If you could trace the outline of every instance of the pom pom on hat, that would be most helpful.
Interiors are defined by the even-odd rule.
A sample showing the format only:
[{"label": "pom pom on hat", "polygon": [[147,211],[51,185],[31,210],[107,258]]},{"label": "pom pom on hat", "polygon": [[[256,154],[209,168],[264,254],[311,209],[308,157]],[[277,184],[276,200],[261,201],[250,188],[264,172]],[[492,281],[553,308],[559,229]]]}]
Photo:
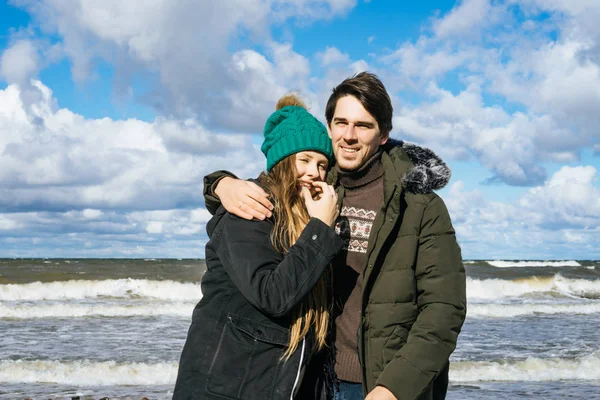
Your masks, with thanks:
[{"label": "pom pom on hat", "polygon": [[288,106],[296,106],[301,107],[307,110],[306,103],[305,105],[304,101],[295,95],[290,93],[285,95],[279,99],[276,105],[276,111]]}]

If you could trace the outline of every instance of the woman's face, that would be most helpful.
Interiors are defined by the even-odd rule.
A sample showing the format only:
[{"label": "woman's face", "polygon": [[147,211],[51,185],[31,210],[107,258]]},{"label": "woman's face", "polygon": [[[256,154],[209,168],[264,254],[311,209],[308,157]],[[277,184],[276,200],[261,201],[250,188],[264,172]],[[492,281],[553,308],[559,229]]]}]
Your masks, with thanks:
[{"label": "woman's face", "polygon": [[304,151],[296,153],[295,158],[295,164],[297,173],[298,185],[298,189],[301,190],[302,186],[306,186],[311,192],[313,196],[317,193],[312,183],[316,181],[324,181],[328,166],[328,158],[321,153],[313,151]]}]

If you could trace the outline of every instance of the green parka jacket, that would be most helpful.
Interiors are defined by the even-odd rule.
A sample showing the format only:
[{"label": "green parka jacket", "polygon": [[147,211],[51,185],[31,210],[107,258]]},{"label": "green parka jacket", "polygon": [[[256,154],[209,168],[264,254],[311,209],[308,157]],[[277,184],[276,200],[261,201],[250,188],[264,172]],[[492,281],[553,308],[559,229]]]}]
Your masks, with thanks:
[{"label": "green parka jacket", "polygon": [[[430,151],[414,145],[390,140],[383,148],[382,160],[384,171],[384,202],[374,222],[367,252],[368,261],[364,274],[362,293],[362,323],[358,331],[359,357],[363,371],[363,388],[365,395],[378,385],[384,386],[393,392],[398,400],[433,399],[445,399],[448,379],[448,360],[456,345],[457,339],[466,315],[466,279],[460,251],[446,206],[440,197],[431,191],[447,184],[450,174],[445,164]],[[337,185],[337,177],[334,171],[328,175],[329,184]],[[339,199],[343,199],[344,188],[336,185]]]},{"label": "green parka jacket", "polygon": [[[362,287],[362,323],[358,330],[358,350],[363,376],[363,390],[365,395],[378,385],[388,388],[398,400],[437,400],[445,398],[448,381],[448,364],[466,315],[466,279],[460,251],[446,206],[433,190],[442,188],[449,180],[450,170],[431,150],[403,142],[390,140],[383,147],[382,161],[384,170],[384,202],[374,222],[367,252],[368,260]],[[205,197],[207,207],[212,213],[220,201],[212,194],[211,186],[217,179],[229,173],[218,171],[205,178]],[[334,168],[328,175],[328,182],[336,187],[341,206],[345,190],[337,183],[337,175]]]}]

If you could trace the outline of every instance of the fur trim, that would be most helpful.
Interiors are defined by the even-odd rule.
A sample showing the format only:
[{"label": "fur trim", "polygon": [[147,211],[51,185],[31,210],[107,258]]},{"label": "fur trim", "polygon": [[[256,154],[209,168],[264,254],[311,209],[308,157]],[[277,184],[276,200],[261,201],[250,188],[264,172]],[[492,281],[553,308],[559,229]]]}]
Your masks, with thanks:
[{"label": "fur trim", "polygon": [[403,176],[402,182],[406,190],[411,193],[422,194],[428,193],[443,188],[449,181],[451,177],[451,171],[444,161],[431,150],[425,147],[422,147],[412,143],[401,141],[396,143],[400,145],[415,166]]}]

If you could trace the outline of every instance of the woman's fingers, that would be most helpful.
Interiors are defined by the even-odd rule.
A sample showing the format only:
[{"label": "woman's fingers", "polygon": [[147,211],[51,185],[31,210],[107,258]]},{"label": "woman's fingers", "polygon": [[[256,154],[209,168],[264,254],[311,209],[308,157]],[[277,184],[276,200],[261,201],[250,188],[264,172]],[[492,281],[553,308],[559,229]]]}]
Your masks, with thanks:
[{"label": "woman's fingers", "polygon": [[335,191],[332,186],[322,181],[317,181],[313,182],[313,186],[318,189],[322,193],[334,194],[335,196]]},{"label": "woman's fingers", "polygon": [[328,195],[337,197],[337,193],[336,193],[334,188],[326,183],[321,181],[315,181],[312,185],[322,193],[327,193]]}]

